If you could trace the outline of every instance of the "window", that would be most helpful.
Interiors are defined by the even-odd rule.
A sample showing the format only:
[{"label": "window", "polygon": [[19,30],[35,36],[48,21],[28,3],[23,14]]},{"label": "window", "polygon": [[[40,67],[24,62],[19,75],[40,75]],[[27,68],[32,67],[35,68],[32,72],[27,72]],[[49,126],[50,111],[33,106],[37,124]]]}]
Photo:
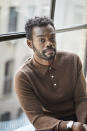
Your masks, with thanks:
[{"label": "window", "polygon": [[1,28],[1,6],[0,8],[0,30]]},{"label": "window", "polygon": [[[74,26],[82,24],[84,24],[86,20],[86,5],[85,0],[83,0],[79,2],[80,1],[70,0],[72,1],[66,0],[59,0],[57,1],[56,2],[55,11],[54,20],[55,28],[58,29],[62,28],[66,28],[70,26]],[[86,30],[77,30],[75,31],[61,33],[56,35],[58,46],[57,44],[57,49],[60,50],[62,50],[72,52],[78,54],[80,56],[83,66],[83,71],[85,66],[84,63],[85,58],[86,54],[85,56],[86,42],[85,37],[87,33],[86,34]]]},{"label": "window", "polygon": [[19,107],[17,116],[20,117],[21,113],[23,113],[22,109],[20,108]]},{"label": "window", "polygon": [[9,10],[9,18],[8,31],[11,32],[15,32],[17,28],[17,14],[16,7],[10,7]]},{"label": "window", "polygon": [[28,17],[31,18],[32,18],[32,15],[34,18],[35,14],[35,6],[29,6],[29,12]]},{"label": "window", "polygon": [[5,67],[5,74],[4,87],[4,94],[6,94],[11,93],[12,87],[12,82],[13,68],[13,60],[9,60],[11,61],[7,61]]},{"label": "window", "polygon": [[26,0],[26,3],[25,0],[15,0],[17,1],[9,0],[8,2],[5,0],[6,1],[0,0],[0,5],[2,12],[1,17],[2,15],[1,19],[2,23],[1,24],[1,29],[3,30],[0,30],[0,33],[4,34],[5,32],[5,34],[9,32],[22,32],[26,31],[24,29],[25,24],[27,20],[28,19],[35,16],[44,16],[42,15],[49,16],[50,14],[50,12],[51,0],[42,0],[44,1],[38,0],[30,0],[32,1]]},{"label": "window", "polygon": [[4,113],[1,117],[1,121],[5,121],[10,120],[10,114],[11,113],[8,112]]},{"label": "window", "polygon": [[86,21],[84,19],[85,15],[84,10],[84,6],[80,5],[76,5],[74,8],[73,21],[74,24],[82,24]]}]

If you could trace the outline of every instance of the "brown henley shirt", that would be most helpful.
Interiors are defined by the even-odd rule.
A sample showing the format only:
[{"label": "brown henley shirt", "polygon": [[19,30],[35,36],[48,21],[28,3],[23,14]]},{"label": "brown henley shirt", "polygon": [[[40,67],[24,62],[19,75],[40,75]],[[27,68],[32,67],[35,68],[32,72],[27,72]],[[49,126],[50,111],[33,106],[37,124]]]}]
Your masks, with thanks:
[{"label": "brown henley shirt", "polygon": [[58,125],[61,120],[59,120],[59,118],[69,116],[76,113],[77,119],[80,122],[85,123],[87,118],[87,99],[86,86],[86,82],[84,76],[82,72],[82,65],[79,57],[76,55],[72,53],[64,52],[58,52],[56,55],[54,62],[49,66],[45,66],[40,64],[33,58],[26,61],[25,61],[24,65],[21,66],[16,73],[15,78],[15,85],[16,93],[17,95],[22,108],[26,114],[28,118],[37,130],[54,129],[55,126],[57,131],[58,131]]}]

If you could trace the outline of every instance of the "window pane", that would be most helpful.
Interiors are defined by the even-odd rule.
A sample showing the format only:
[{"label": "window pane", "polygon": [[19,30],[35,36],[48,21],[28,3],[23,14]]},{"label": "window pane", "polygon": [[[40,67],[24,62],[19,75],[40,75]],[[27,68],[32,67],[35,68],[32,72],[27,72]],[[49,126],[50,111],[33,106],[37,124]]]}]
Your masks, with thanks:
[{"label": "window pane", "polygon": [[11,113],[7,112],[1,116],[1,121],[5,121],[10,120],[10,114]]},{"label": "window pane", "polygon": [[80,1],[72,0],[56,0],[56,5],[55,10],[54,21],[56,29],[62,28],[66,26],[74,26],[78,24],[82,24],[86,23],[86,13],[87,3],[86,3],[87,1],[85,0]]},{"label": "window pane", "polygon": [[16,32],[17,26],[17,14],[16,7],[10,7],[9,10],[9,21],[8,28],[8,32]]},{"label": "window pane", "polygon": [[84,71],[87,65],[86,64],[86,54],[87,50],[86,43],[86,31],[84,30],[80,30],[78,31],[73,31],[62,33],[57,33],[56,37],[58,38],[56,38],[57,42],[57,50],[62,51],[60,50],[65,51],[66,51],[74,53],[80,56],[83,66],[83,71]]},{"label": "window pane", "polygon": [[1,6],[0,8],[0,31],[1,29]]},{"label": "window pane", "polygon": [[22,32],[24,31],[24,27],[26,20],[35,16],[49,16],[50,14],[50,6],[51,0],[42,0],[44,1],[38,0],[34,0],[28,1],[30,0],[26,0],[26,3],[25,0],[6,0],[8,1],[4,0],[0,0],[0,5],[2,14],[1,21],[2,21],[0,25],[2,28],[0,29],[0,33],[16,32]]},{"label": "window pane", "polygon": [[20,105],[16,96],[14,88],[14,77],[15,73],[17,70],[23,63],[27,58],[31,57],[32,53],[32,50],[27,46],[26,39],[18,39],[20,40],[8,41],[4,42],[0,42],[0,63],[3,63],[1,64],[0,65],[0,131],[3,129],[5,131],[12,131],[20,127],[21,127],[25,126],[29,124],[29,122],[26,116],[24,115],[22,110],[20,109]]},{"label": "window pane", "polygon": [[[85,24],[86,22],[86,12],[87,6],[86,2],[87,2],[86,0],[79,1],[71,0],[57,0],[56,3],[55,9],[54,22],[55,26],[57,30],[62,28],[66,28],[70,26],[70,27],[75,26],[82,24]],[[86,47],[87,49],[86,45],[87,41],[86,43],[86,30],[80,30],[76,31],[66,32],[58,34],[57,35],[57,46],[58,50],[63,50],[73,52],[79,55],[81,58],[83,65],[83,69],[84,67],[83,71],[85,71],[86,67],[85,65],[86,61]]]}]

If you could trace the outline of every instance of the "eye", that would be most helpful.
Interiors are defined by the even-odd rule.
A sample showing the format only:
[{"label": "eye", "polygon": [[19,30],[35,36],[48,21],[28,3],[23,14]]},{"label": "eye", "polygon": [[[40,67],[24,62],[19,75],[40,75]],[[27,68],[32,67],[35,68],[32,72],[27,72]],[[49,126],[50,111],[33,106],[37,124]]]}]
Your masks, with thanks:
[{"label": "eye", "polygon": [[55,42],[55,37],[51,37],[50,40],[51,42]]},{"label": "eye", "polygon": [[42,43],[46,42],[45,41],[45,39],[44,38],[40,38],[39,42],[40,41]]}]

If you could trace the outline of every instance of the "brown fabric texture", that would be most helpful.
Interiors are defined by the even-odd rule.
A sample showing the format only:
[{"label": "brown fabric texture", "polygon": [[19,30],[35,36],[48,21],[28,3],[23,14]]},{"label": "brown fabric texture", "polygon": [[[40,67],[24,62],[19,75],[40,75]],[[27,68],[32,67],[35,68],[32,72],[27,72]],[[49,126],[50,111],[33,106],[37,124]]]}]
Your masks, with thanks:
[{"label": "brown fabric texture", "polygon": [[61,120],[57,119],[59,118],[68,116],[74,114],[76,114],[78,121],[85,123],[87,115],[87,99],[86,86],[86,82],[84,76],[82,72],[82,65],[79,57],[76,55],[72,53],[64,52],[57,52],[54,62],[49,66],[45,66],[40,64],[33,58],[27,60],[17,71],[15,75],[15,90],[22,108],[26,114],[28,118],[37,130],[54,129],[54,127],[57,127]]}]

